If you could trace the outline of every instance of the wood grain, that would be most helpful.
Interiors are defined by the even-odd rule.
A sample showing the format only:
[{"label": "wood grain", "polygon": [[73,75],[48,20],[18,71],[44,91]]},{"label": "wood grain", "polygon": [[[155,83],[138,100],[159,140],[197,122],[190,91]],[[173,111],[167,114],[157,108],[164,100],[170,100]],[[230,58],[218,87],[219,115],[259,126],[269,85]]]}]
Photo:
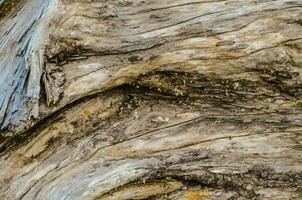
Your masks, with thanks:
[{"label": "wood grain", "polygon": [[182,199],[190,200],[207,199],[302,199],[302,138],[301,134],[302,114],[302,2],[298,0],[222,0],[148,0],[89,1],[79,0],[29,0],[12,14],[0,20],[0,124],[1,128],[0,149],[0,199],[65,199],[100,199],[167,199],[171,200]]}]

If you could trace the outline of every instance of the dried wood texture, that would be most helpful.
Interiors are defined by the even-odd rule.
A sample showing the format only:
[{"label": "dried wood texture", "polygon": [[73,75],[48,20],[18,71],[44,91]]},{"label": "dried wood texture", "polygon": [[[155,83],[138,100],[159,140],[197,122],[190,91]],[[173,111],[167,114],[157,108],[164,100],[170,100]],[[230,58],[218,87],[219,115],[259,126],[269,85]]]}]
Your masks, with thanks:
[{"label": "dried wood texture", "polygon": [[184,199],[188,200],[209,199],[302,199],[302,193],[302,100],[302,0],[230,0],[224,1],[202,0],[152,0],[148,1],[128,0],[85,1],[81,0],[28,0],[13,14],[8,12],[1,21],[0,40],[0,92],[1,155],[0,160],[0,199],[71,199],[99,200],[116,199]]}]

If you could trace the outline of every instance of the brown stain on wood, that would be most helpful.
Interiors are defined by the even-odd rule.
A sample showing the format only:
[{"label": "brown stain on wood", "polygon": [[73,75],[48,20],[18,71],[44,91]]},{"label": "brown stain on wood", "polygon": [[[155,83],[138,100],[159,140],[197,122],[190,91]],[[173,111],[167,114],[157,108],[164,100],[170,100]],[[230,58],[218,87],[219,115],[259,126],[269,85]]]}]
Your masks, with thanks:
[{"label": "brown stain on wood", "polygon": [[12,14],[18,10],[22,5],[23,4],[24,4],[26,0],[6,0],[0,7],[0,20],[5,17],[6,17],[11,14]]}]

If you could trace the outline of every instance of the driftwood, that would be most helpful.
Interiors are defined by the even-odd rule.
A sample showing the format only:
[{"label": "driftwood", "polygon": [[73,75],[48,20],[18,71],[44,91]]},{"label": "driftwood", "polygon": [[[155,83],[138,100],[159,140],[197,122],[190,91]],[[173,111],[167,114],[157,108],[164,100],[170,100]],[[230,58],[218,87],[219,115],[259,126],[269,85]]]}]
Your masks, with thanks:
[{"label": "driftwood", "polygon": [[0,152],[0,199],[16,200],[53,199],[72,200],[77,199],[98,200],[147,199],[168,200],[185,199],[189,200],[210,199],[302,199],[302,0],[296,0],[139,0],[29,0],[25,1],[9,0],[0,0]]}]

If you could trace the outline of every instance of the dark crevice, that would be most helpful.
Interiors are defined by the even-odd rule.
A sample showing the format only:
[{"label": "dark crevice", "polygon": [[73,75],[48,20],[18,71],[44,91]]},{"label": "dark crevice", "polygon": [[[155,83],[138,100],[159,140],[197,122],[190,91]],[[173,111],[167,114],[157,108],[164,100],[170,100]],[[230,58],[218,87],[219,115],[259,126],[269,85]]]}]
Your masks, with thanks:
[{"label": "dark crevice", "polygon": [[[54,112],[47,116],[40,116],[40,120],[38,120],[35,124],[25,131],[11,137],[7,137],[4,144],[1,144],[0,149],[0,157],[6,153],[7,152],[17,148],[29,142],[31,138],[34,138],[37,134],[41,133],[39,132],[52,124],[57,121],[60,121],[62,118],[61,114],[62,114],[67,111],[71,108],[84,103],[100,95],[100,93],[96,93],[98,94],[94,94],[86,96],[73,102]],[[124,90],[126,89],[123,86],[116,88],[112,91],[105,92],[108,93],[113,93],[115,89],[116,90],[121,91],[119,90]]]},{"label": "dark crevice", "polygon": [[164,10],[169,9],[183,7],[192,5],[201,4],[214,3],[221,2],[225,2],[225,0],[219,0],[215,1],[212,0],[208,1],[199,1],[187,3],[174,5],[164,7],[156,8],[152,8],[147,10],[143,10],[135,13],[128,14],[128,15],[132,15],[143,14],[151,12]]},{"label": "dark crevice", "polygon": [[[256,84],[245,80],[235,80],[229,79],[225,80],[217,79],[211,79],[200,74],[184,73],[169,71],[163,72],[154,72],[140,77],[131,83],[120,86],[111,90],[95,94],[81,98],[67,105],[61,109],[47,116],[41,116],[40,120],[29,129],[19,134],[8,139],[5,137],[5,144],[1,144],[0,153],[4,153],[10,149],[15,148],[27,142],[42,130],[54,122],[60,120],[61,114],[71,108],[83,103],[104,93],[113,93],[117,91],[124,91],[121,93],[128,95],[145,99],[160,99],[170,101],[177,104],[185,104],[189,105],[194,102],[200,101],[209,103],[217,108],[230,109],[230,111],[234,111],[235,102],[243,101],[247,102],[250,98],[247,92],[252,92],[257,93]],[[299,114],[299,110],[292,113],[286,111],[282,112],[282,110],[269,112],[254,112],[255,109],[251,108],[251,113],[244,112],[230,115],[225,120],[225,122],[234,123],[243,123],[238,117],[240,116],[257,115],[267,115],[274,114],[279,115],[283,114],[288,115],[294,115]],[[212,118],[220,117],[219,115],[206,115],[192,120],[193,121],[204,119],[213,120]],[[271,124],[275,127],[283,127],[285,123],[281,122]],[[41,100],[45,102],[45,91],[42,90],[41,96]],[[265,97],[258,96],[260,101]],[[222,118],[229,115],[225,115],[221,115]]]}]

